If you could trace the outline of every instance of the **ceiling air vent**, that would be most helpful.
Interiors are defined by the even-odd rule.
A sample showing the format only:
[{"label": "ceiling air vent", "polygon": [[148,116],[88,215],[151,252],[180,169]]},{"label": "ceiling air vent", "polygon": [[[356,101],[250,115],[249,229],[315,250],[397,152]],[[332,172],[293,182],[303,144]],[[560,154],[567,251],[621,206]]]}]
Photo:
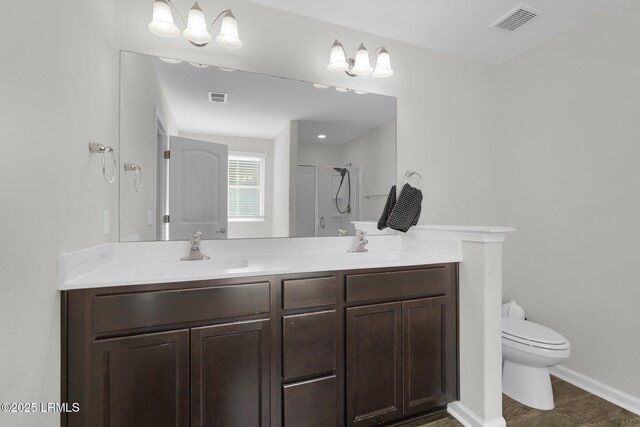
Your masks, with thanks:
[{"label": "ceiling air vent", "polygon": [[226,93],[208,92],[209,100],[209,102],[214,103],[222,103],[226,104],[227,102],[227,95]]},{"label": "ceiling air vent", "polygon": [[524,4],[520,4],[490,25],[490,28],[494,28],[500,30],[508,32],[513,32],[520,28],[543,13],[545,12]]}]

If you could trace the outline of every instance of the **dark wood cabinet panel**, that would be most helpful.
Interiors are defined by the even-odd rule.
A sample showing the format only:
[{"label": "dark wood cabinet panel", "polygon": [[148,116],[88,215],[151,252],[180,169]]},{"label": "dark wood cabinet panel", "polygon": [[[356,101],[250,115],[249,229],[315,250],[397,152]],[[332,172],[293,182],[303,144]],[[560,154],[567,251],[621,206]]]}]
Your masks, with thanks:
[{"label": "dark wood cabinet panel", "polygon": [[283,344],[283,379],[287,381],[292,379],[333,372],[336,366],[336,310],[324,311],[283,317],[283,329],[282,334]]},{"label": "dark wood cabinet panel", "polygon": [[336,280],[334,276],[317,278],[301,279],[284,280],[282,286],[283,309],[287,310],[335,305],[336,303]]},{"label": "dark wood cabinet panel", "polygon": [[446,374],[448,353],[447,348],[447,335],[449,331],[447,324],[447,316],[449,297],[436,297],[403,302],[403,342],[404,414],[408,415],[431,409],[436,406],[447,403]]},{"label": "dark wood cabinet panel", "polygon": [[192,392],[191,426],[196,427],[238,427],[269,426],[270,350],[270,335],[269,320],[259,320],[196,328],[191,330],[191,346],[192,368],[191,374]]},{"label": "dark wood cabinet panel", "polygon": [[166,325],[198,321],[203,321],[269,312],[269,282],[202,288],[133,293],[114,295],[97,296],[93,298],[93,332],[98,333],[147,327],[157,325]]},{"label": "dark wood cabinet panel", "polygon": [[352,426],[370,426],[400,417],[402,413],[402,379],[401,310],[402,304],[398,302],[347,309],[346,318],[347,425]]},{"label": "dark wood cabinet panel", "polygon": [[361,274],[354,274],[346,276],[346,301],[350,303],[395,299],[446,294],[449,290],[453,271],[451,264],[444,264],[422,269]]},{"label": "dark wood cabinet panel", "polygon": [[189,330],[183,330],[98,341],[93,346],[92,427],[189,427]]},{"label": "dark wood cabinet panel", "polygon": [[337,396],[337,385],[336,376],[330,376],[287,385],[283,386],[284,413],[284,425],[287,427],[333,427],[337,426],[337,411],[338,407]]}]

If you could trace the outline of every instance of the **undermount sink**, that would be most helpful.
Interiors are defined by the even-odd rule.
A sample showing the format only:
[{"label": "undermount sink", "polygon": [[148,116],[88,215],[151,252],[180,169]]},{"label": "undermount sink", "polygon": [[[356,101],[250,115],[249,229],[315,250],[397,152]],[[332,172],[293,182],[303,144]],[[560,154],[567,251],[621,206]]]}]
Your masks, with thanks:
[{"label": "undermount sink", "polygon": [[249,263],[247,259],[236,258],[220,259],[215,259],[192,261],[174,261],[159,263],[142,264],[136,267],[136,274],[149,275],[155,275],[162,274],[171,275],[194,274],[203,274],[223,270],[240,269],[248,267]]}]

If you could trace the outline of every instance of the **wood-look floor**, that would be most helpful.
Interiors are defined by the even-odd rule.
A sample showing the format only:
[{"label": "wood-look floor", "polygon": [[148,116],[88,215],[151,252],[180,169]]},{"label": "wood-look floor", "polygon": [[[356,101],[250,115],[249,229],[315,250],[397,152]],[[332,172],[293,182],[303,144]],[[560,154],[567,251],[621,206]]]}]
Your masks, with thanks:
[{"label": "wood-look floor", "polygon": [[[521,404],[503,394],[503,415],[509,427],[581,427],[594,426],[603,427],[640,426],[640,417],[611,403],[557,378],[552,376],[552,384],[554,392],[555,406],[554,410],[548,411],[537,410]],[[422,420],[404,424],[403,427],[458,427],[462,425],[448,414],[444,413]]]}]

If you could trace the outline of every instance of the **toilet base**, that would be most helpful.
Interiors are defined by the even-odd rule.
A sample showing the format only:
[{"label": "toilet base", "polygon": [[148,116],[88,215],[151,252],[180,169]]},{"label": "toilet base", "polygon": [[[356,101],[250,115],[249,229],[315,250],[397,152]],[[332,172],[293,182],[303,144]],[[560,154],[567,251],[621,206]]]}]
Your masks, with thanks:
[{"label": "toilet base", "polygon": [[515,400],[523,404],[536,409],[546,410],[550,410],[554,408],[554,401],[549,370],[547,367],[535,367],[527,366],[515,363],[508,360],[503,360],[503,374],[502,378],[503,386],[503,393]]}]

